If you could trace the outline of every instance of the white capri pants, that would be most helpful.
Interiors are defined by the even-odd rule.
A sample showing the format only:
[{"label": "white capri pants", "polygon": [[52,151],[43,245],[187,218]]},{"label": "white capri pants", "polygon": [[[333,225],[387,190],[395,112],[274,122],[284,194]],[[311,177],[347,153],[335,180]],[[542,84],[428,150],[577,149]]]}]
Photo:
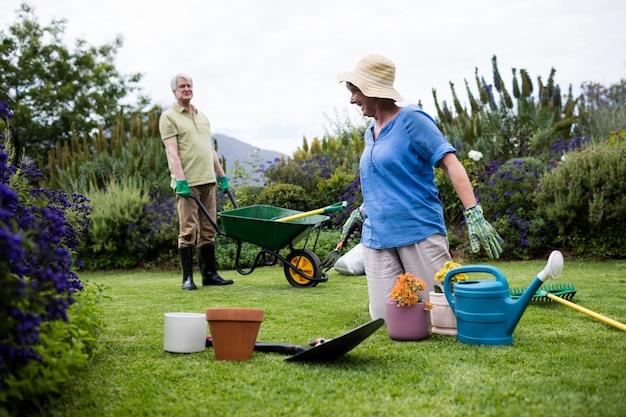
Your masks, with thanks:
[{"label": "white capri pants", "polygon": [[372,319],[382,318],[386,320],[386,301],[390,299],[390,294],[398,276],[403,273],[408,272],[421,279],[426,283],[427,287],[423,295],[424,300],[429,300],[429,292],[434,290],[434,278],[437,272],[442,269],[445,263],[451,259],[447,237],[440,234],[435,234],[420,242],[406,246],[386,249],[374,249],[363,246],[363,258],[368,287],[369,301],[369,311]]}]

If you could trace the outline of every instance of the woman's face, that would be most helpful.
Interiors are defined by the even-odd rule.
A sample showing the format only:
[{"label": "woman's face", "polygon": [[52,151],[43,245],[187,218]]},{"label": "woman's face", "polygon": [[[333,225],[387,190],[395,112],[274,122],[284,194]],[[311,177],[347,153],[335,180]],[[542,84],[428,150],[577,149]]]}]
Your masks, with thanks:
[{"label": "woman's face", "polygon": [[357,87],[350,83],[347,83],[347,87],[351,94],[350,101],[351,104],[355,104],[360,107],[362,112],[363,116],[370,117],[374,117],[374,105],[375,99],[373,98],[364,96],[363,94]]}]

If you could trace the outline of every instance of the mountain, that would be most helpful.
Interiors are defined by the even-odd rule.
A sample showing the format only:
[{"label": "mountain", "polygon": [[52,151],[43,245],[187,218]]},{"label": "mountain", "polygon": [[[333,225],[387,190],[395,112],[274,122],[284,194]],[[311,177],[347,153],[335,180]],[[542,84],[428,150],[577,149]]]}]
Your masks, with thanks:
[{"label": "mountain", "polygon": [[233,171],[236,167],[237,160],[240,168],[244,168],[250,179],[250,185],[262,185],[262,175],[254,171],[259,169],[262,165],[266,167],[277,158],[288,156],[276,151],[263,150],[232,137],[225,135],[216,133],[214,136],[217,142],[217,152],[220,157],[225,159],[226,163],[225,169],[228,177],[233,179],[234,175]]}]

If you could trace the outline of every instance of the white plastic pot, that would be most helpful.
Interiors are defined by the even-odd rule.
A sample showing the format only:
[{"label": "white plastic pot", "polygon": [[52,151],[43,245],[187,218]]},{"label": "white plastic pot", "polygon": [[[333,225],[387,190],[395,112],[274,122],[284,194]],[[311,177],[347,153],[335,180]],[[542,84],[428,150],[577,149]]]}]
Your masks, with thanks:
[{"label": "white plastic pot", "polygon": [[207,324],[205,314],[180,312],[181,313],[166,313],[164,319],[164,350],[168,352],[177,353],[192,353],[205,351],[206,346]]}]

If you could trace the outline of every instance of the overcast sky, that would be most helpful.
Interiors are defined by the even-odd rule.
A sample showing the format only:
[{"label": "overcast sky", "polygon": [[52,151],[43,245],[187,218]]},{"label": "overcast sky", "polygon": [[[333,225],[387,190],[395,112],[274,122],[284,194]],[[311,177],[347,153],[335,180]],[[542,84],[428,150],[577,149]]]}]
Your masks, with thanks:
[{"label": "overcast sky", "polygon": [[[526,69],[536,83],[537,75],[546,81],[552,68],[556,69],[556,81],[565,93],[571,83],[576,93],[583,82],[592,81],[608,86],[626,77],[626,2],[622,0],[475,0],[386,0],[189,0],[182,2],[123,0],[29,0],[42,26],[54,18],[67,18],[65,44],[71,48],[75,38],[82,38],[92,45],[110,44],[118,34],[124,38],[124,45],[117,57],[116,67],[124,74],[144,73],[141,85],[156,104],[169,107],[174,99],[168,82],[178,71],[190,74],[194,81],[194,104],[209,117],[214,133],[226,134],[258,147],[290,154],[302,144],[302,138],[321,137],[337,118],[357,116],[358,110],[350,105],[348,91],[335,81],[337,73],[352,69],[362,55],[381,52],[396,63],[396,87],[409,103],[421,100],[426,111],[435,112],[431,89],[436,88],[440,100],[451,101],[449,82],[453,82],[462,101],[467,103],[463,79],[468,79],[475,95],[474,68],[492,84],[491,57],[497,55],[501,75],[510,89],[512,68]],[[4,29],[15,20],[21,0],[3,0],[0,28]]]}]

